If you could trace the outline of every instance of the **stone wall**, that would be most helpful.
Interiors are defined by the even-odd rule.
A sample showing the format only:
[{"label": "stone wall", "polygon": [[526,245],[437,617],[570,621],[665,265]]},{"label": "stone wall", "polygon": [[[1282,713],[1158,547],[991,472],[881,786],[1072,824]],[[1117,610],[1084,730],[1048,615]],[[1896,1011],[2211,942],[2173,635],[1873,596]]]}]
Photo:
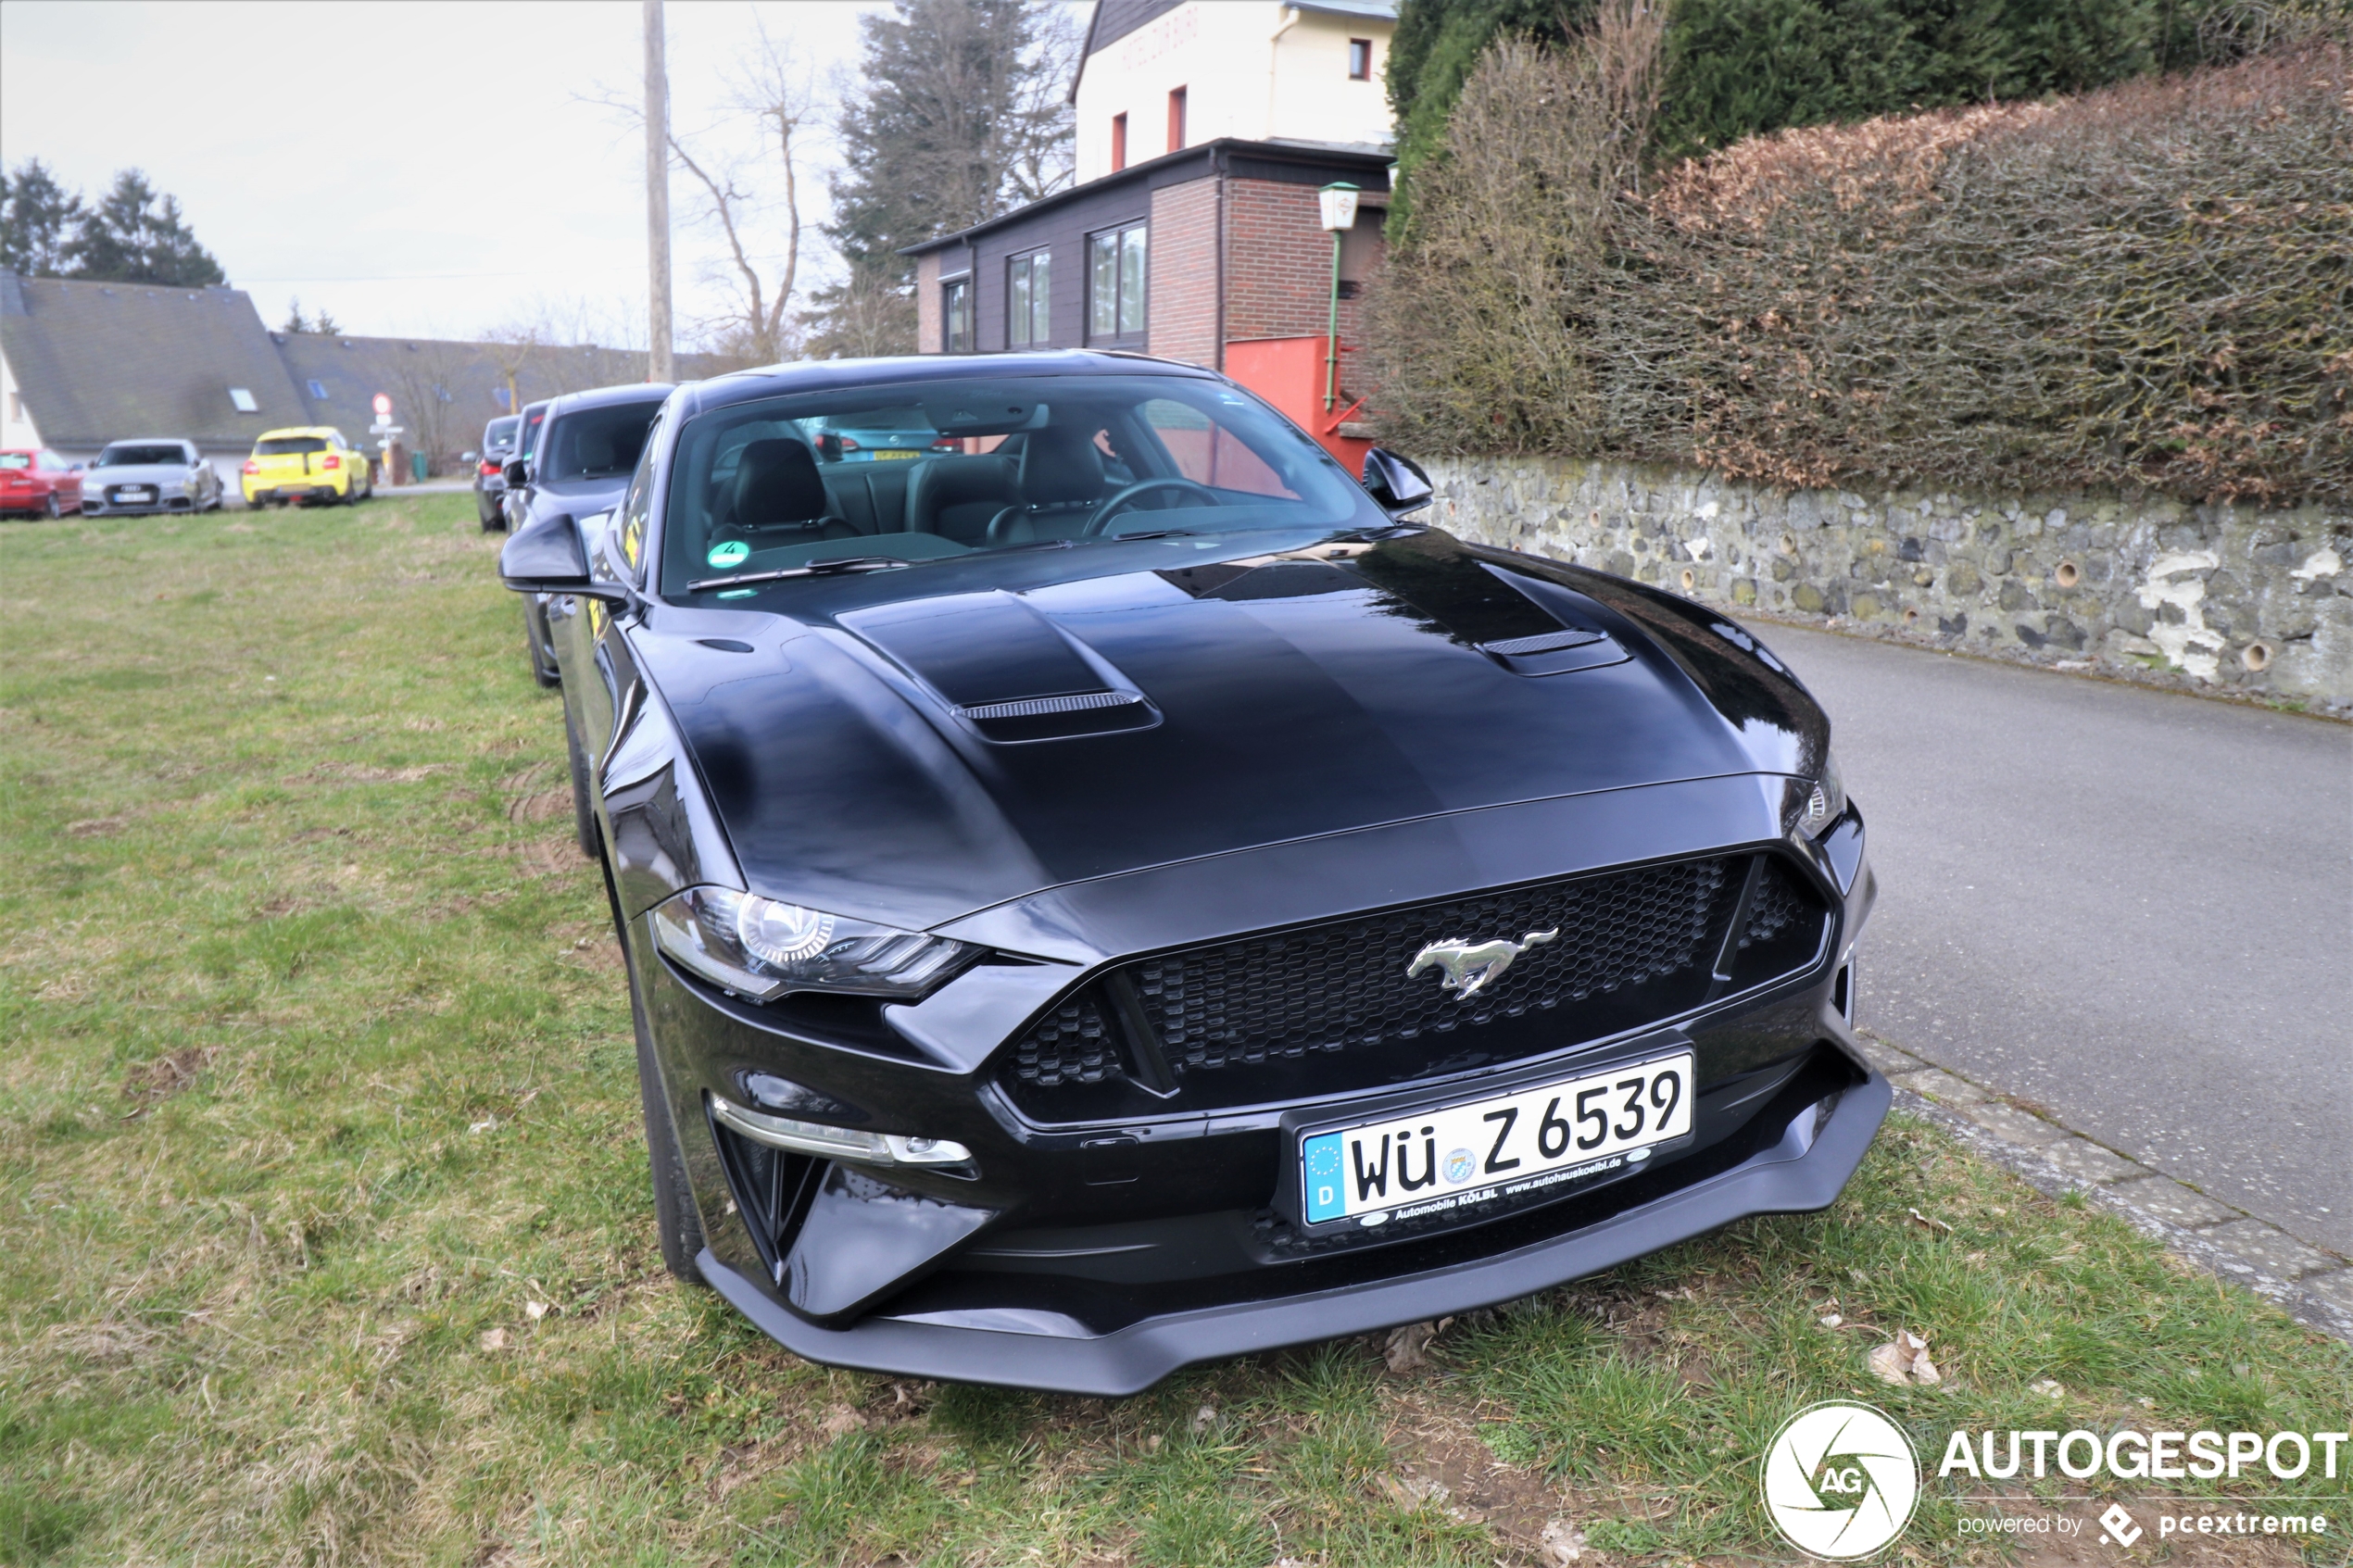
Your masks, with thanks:
[{"label": "stone wall", "polygon": [[2272,509],[2088,495],[1982,497],[1933,492],[1772,491],[1699,471],[1567,458],[1440,458],[1428,464],[1438,493],[1432,520],[1461,537],[1564,559],[1648,582],[1725,608],[2079,671],[2097,669],[2212,690],[2227,689],[2346,717],[2353,715],[2353,514],[2313,507]]}]

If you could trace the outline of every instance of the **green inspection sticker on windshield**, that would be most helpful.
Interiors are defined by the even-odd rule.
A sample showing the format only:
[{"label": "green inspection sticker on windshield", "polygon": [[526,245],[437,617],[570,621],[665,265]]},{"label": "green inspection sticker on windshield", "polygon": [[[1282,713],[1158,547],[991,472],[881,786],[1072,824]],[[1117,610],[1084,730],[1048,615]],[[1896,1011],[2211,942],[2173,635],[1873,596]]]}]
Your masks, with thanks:
[{"label": "green inspection sticker on windshield", "polygon": [[720,542],[711,547],[707,556],[707,562],[711,567],[724,569],[736,567],[747,560],[750,552],[748,544],[740,540]]}]

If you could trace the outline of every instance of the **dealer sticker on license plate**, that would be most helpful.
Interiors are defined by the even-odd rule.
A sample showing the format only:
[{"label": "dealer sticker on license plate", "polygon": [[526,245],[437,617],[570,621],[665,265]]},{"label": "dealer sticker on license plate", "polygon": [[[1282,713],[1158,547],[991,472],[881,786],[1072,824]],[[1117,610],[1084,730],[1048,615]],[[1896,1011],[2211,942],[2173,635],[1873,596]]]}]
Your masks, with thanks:
[{"label": "dealer sticker on license plate", "polygon": [[1300,1143],[1302,1213],[1310,1224],[1353,1218],[1365,1224],[1510,1197],[1639,1164],[1658,1145],[1692,1131],[1692,1056],[1685,1052],[1559,1082],[1436,1109],[1406,1111],[1343,1130],[1311,1132]]}]

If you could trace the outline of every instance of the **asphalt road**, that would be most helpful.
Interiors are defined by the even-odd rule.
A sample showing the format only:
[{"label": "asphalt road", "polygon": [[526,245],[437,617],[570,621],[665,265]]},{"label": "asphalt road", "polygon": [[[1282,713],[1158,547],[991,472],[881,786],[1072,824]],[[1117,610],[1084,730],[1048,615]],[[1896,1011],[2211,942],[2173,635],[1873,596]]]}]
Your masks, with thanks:
[{"label": "asphalt road", "polygon": [[1806,681],[1833,717],[1835,753],[1866,820],[1881,897],[1859,948],[1859,1022],[1896,1045],[1988,1087],[2043,1107],[2066,1124],[2309,1242],[2353,1255],[2353,728],[2213,701],[1768,624],[1755,629]]}]

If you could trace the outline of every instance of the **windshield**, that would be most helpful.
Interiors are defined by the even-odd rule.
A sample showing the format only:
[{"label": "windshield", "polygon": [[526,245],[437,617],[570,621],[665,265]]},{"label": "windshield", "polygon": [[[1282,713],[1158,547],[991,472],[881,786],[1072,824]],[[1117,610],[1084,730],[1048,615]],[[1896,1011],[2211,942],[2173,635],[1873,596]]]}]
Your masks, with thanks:
[{"label": "windshield", "polygon": [[486,428],[484,439],[485,449],[503,450],[513,445],[519,420],[515,416],[492,420]]},{"label": "windshield", "polygon": [[522,418],[522,421],[520,444],[517,453],[518,458],[529,458],[534,454],[536,438],[546,416],[545,406],[526,408]]},{"label": "windshield", "polygon": [[328,451],[328,444],[324,439],[314,436],[295,436],[264,439],[256,443],[255,456],[262,457],[314,454]]},{"label": "windshield", "polygon": [[189,461],[183,449],[175,445],[118,445],[106,447],[94,461],[94,467],[184,465]]},{"label": "windshield", "polygon": [[725,408],[696,419],[684,429],[672,469],[664,532],[662,592],[686,595],[690,583],[849,557],[881,557],[913,562],[1063,540],[1076,545],[1146,533],[1220,533],[1290,527],[1320,531],[1388,527],[1388,521],[1324,449],[1255,399],[1219,381],[1165,376],[1087,375],[946,381],[806,394]]},{"label": "windshield", "polygon": [[561,412],[546,433],[546,446],[540,457],[538,481],[548,483],[625,477],[634,470],[653,417],[662,406],[661,398],[643,402]]},{"label": "windshield", "polygon": [[29,470],[33,467],[32,454],[26,452],[0,452],[0,470]]}]

